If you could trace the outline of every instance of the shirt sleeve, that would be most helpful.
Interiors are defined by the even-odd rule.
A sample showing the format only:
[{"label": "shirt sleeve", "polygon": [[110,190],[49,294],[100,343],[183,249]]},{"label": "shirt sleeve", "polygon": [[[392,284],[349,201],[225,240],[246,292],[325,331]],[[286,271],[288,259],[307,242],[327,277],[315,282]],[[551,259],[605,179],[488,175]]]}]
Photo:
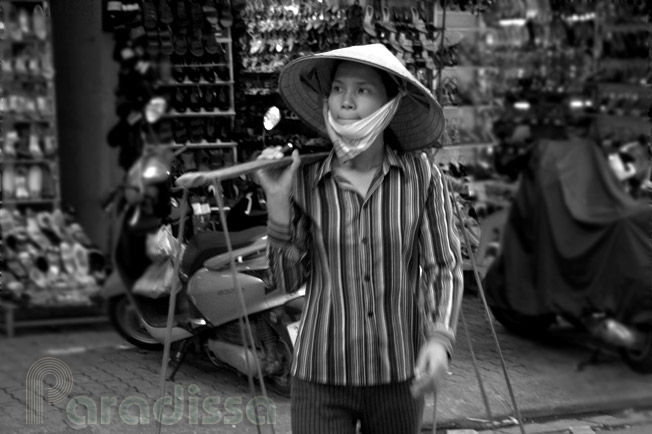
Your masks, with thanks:
[{"label": "shirt sleeve", "polygon": [[422,276],[421,287],[423,291],[422,298],[424,302],[426,335],[426,339],[439,341],[446,347],[448,354],[452,357],[457,324],[463,293],[463,280],[460,241],[457,231],[448,187],[444,181],[438,168],[433,165],[429,191],[422,217],[419,247]]},{"label": "shirt sleeve", "polygon": [[296,292],[306,279],[310,258],[308,254],[310,241],[310,227],[308,219],[296,203],[292,200],[291,221],[290,225],[281,225],[268,219],[268,256],[275,283],[283,288],[287,292]]}]

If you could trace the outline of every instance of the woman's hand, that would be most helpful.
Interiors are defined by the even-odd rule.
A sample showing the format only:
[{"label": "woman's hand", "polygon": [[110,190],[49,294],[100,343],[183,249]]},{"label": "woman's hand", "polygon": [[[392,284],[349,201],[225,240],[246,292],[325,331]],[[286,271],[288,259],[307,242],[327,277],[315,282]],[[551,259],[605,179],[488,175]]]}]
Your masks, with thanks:
[{"label": "woman's hand", "polygon": [[428,392],[436,390],[437,385],[439,381],[448,370],[448,354],[444,345],[438,341],[434,340],[425,343],[421,349],[417,359],[417,363],[415,369],[415,377],[411,387],[411,392],[414,397],[418,397],[423,395]]},{"label": "woman's hand", "polygon": [[[300,163],[299,151],[295,149],[292,154],[292,164],[282,169],[260,170],[257,174],[259,182],[265,192],[268,212],[268,217],[277,224],[285,224],[289,223],[289,211],[290,205],[289,200],[293,182]],[[256,160],[275,160],[285,157],[281,150],[281,146],[265,148]]]}]

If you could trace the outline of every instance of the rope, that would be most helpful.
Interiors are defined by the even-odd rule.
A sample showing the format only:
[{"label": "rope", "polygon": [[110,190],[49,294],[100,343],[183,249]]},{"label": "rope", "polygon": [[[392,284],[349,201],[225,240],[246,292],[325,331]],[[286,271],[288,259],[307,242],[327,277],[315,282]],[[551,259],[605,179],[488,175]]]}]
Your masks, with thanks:
[{"label": "rope", "polygon": [[460,315],[463,325],[469,348],[471,355],[475,373],[478,380],[479,386],[487,414],[487,420],[493,420],[493,418],[488,398],[484,384],[478,365],[470,335],[464,314],[462,310],[460,310]]},{"label": "rope", "polygon": [[[480,294],[485,312],[491,332],[500,360],[503,373],[513,407],[516,419],[520,428],[521,434],[526,434],[511,382],[507,370],[505,361],[493,323],[490,311],[474,257],[472,253],[468,232],[463,220],[459,205],[453,196],[451,198],[457,215],[461,223],[461,231],[463,235],[464,241],[468,249],[469,256],[477,285],[479,294]],[[491,410],[487,406],[487,411]],[[474,365],[476,362],[474,357]],[[450,182],[448,182],[451,189]]]},{"label": "rope", "polygon": [[[171,291],[167,317],[166,330],[162,360],[161,372],[159,390],[159,398],[161,399],[165,396],[166,392],[167,371],[169,360],[171,341],[171,335],[174,318],[174,313],[176,309],[176,297],[181,285],[180,279],[175,279]],[[186,215],[188,206],[187,204],[188,190],[184,190],[180,209],[181,215],[177,236],[178,241],[180,246],[182,242],[185,229]],[[182,250],[180,247],[175,256],[174,263],[174,276],[178,276],[182,257]],[[161,430],[161,419],[163,410],[163,406],[159,406],[160,410],[159,414],[155,416],[156,434],[160,434]]]},{"label": "rope", "polygon": [[[214,193],[217,201],[221,223],[225,235],[225,239],[230,260],[230,266],[233,279],[233,284],[236,291],[242,308],[241,327],[243,322],[246,333],[241,333],[243,338],[243,346],[245,349],[245,354],[247,366],[249,367],[249,355],[248,346],[246,341],[248,338],[252,348],[255,348],[253,335],[247,312],[243,291],[238,278],[234,255],[227,224],[224,201],[223,203],[221,182],[214,180],[213,184],[215,188]],[[257,361],[255,364],[263,396],[267,402],[268,398],[260,364]],[[246,369],[248,370],[249,383],[251,388],[252,398],[255,398],[255,388],[250,369]],[[260,424],[256,424],[258,433],[260,434]],[[273,424],[269,424],[273,433],[275,432]]]}]

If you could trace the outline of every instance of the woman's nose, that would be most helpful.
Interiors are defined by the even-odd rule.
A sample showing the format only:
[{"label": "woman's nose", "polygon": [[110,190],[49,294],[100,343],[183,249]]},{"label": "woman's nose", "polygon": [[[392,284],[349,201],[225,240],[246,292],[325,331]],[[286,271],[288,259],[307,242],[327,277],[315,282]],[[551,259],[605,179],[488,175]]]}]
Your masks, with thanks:
[{"label": "woman's nose", "polygon": [[342,103],[341,104],[342,108],[353,108],[354,105],[352,93],[350,92],[345,92],[343,95]]}]

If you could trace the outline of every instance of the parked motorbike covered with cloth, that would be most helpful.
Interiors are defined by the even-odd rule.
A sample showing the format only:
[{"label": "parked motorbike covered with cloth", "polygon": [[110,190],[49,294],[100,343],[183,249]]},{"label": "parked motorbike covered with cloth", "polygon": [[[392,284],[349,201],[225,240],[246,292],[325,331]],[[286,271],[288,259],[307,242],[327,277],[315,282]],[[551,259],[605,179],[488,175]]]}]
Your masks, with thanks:
[{"label": "parked motorbike covered with cloth", "polygon": [[[254,346],[244,346],[242,312],[230,267],[231,261],[224,232],[214,231],[199,232],[190,237],[183,253],[178,276],[171,277],[180,281],[181,288],[177,295],[171,342],[178,344],[176,361],[179,365],[190,347],[200,348],[216,366],[230,366],[243,374],[256,376],[259,369],[279,394],[289,395],[290,386],[289,375],[295,337],[303,307],[305,288],[288,292],[274,283],[267,258],[266,212],[253,182],[228,214],[228,220],[238,231],[229,231],[237,272],[236,276],[243,291],[246,309],[254,340]],[[171,292],[159,289],[147,296],[136,290],[144,274],[154,264],[147,251],[148,239],[162,230],[161,224],[166,216],[178,212],[178,208],[165,206],[171,199],[171,183],[168,160],[160,155],[144,156],[135,163],[138,167],[130,172],[125,191],[135,190],[130,199],[125,200],[118,219],[118,233],[114,254],[114,271],[101,291],[106,300],[110,319],[117,331],[130,343],[148,350],[161,350],[165,341]],[[158,285],[174,285],[162,277]]]},{"label": "parked motorbike covered with cloth", "polygon": [[[648,199],[636,199],[626,192],[610,168],[607,160],[598,145],[584,138],[565,141],[546,141],[537,145],[520,177],[519,189],[509,212],[505,213],[500,252],[483,278],[487,299],[494,315],[506,328],[522,335],[540,335],[561,318],[575,326],[587,331],[605,346],[617,348],[630,368],[641,373],[652,373],[652,206]],[[493,215],[493,222],[501,220]]]}]

